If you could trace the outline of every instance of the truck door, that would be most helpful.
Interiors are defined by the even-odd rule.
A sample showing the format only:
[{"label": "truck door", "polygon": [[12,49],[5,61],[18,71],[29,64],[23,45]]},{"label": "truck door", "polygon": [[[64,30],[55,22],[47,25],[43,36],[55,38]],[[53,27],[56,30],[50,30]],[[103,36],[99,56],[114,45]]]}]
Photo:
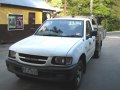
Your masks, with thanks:
[{"label": "truck door", "polygon": [[91,26],[90,21],[86,21],[86,45],[85,49],[86,47],[87,57],[87,61],[91,58],[94,52],[95,48],[95,37],[93,36],[91,36],[92,27]]}]

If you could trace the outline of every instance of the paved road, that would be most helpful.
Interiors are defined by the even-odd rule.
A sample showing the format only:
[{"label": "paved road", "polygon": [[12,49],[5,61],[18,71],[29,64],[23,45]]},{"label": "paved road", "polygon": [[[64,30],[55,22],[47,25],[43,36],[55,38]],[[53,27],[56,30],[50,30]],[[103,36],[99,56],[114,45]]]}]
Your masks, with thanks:
[{"label": "paved road", "polygon": [[[98,59],[91,59],[87,65],[87,71],[83,78],[81,86],[79,89],[80,90],[120,90],[120,32],[111,32],[113,33],[108,33],[106,38],[103,43],[102,52],[102,54],[100,58]],[[5,64],[5,60],[7,57],[8,47],[11,45],[0,45],[0,90],[71,90],[66,84],[62,83],[38,81],[32,80],[34,81],[25,81],[21,80],[18,78],[13,74],[7,71],[6,65]]]}]

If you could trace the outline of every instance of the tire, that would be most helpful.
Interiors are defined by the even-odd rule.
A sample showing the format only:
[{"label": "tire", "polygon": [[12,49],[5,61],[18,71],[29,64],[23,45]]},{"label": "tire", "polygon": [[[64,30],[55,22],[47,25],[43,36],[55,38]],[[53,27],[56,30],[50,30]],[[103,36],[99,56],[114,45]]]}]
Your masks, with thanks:
[{"label": "tire", "polygon": [[22,75],[16,74],[17,77],[22,80],[26,80],[30,79],[30,78]]},{"label": "tire", "polygon": [[71,83],[72,84],[72,88],[74,88],[74,90],[79,88],[83,77],[83,67],[84,69],[82,60],[80,60],[77,67],[74,78]]},{"label": "tire", "polygon": [[94,52],[94,58],[99,58],[101,55],[101,47],[100,45],[99,49]]},{"label": "tire", "polygon": [[102,40],[101,42],[101,49],[102,47]]}]

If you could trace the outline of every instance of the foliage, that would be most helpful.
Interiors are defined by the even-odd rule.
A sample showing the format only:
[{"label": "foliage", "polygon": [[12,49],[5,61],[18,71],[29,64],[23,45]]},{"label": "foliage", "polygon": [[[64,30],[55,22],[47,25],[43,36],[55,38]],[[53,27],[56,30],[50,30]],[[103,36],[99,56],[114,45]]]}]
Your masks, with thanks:
[{"label": "foliage", "polygon": [[83,14],[88,13],[90,12],[89,7],[90,7],[89,4],[89,0],[69,0],[68,2],[67,0],[68,7],[67,5],[68,10],[68,14],[71,15],[79,15]]},{"label": "foliage", "polygon": [[111,8],[113,3],[111,0],[94,0],[94,7],[93,5],[94,9],[93,11],[95,15],[98,15],[102,17],[107,16],[109,16],[111,12]]},{"label": "foliage", "polygon": [[[120,30],[120,0],[92,0],[94,1],[93,4],[93,14],[98,18],[99,18],[100,25],[101,23],[108,31],[119,30]],[[66,0],[67,2],[67,14],[70,15],[79,15],[90,14],[90,0]],[[51,6],[57,7],[61,7],[65,6],[62,4],[64,4],[64,0],[45,0],[49,2]]]},{"label": "foliage", "polygon": [[62,0],[48,0],[50,5],[54,7],[58,7],[59,8],[63,7]]},{"label": "foliage", "polygon": [[[93,4],[94,2],[93,7],[93,13],[98,19],[99,17],[99,20],[100,24],[101,24],[106,27],[106,28],[108,31],[119,30],[120,28],[120,0],[92,0],[94,1]],[[68,7],[68,15],[77,15],[86,14],[90,13],[90,8],[89,10],[90,6],[90,0],[69,0],[69,1],[67,0],[68,5],[67,9]]]},{"label": "foliage", "polygon": [[118,17],[120,20],[120,0],[114,0],[115,5],[112,7],[112,15]]},{"label": "foliage", "polygon": [[114,17],[110,17],[108,18],[104,18],[106,19],[102,20],[102,24],[107,30],[108,31],[113,31],[120,30],[120,20],[118,18]]},{"label": "foliage", "polygon": [[[69,0],[68,3],[68,14],[72,14],[77,15],[81,14],[90,13],[90,0]],[[106,16],[110,15],[111,10],[110,6],[111,7],[113,3],[111,0],[93,0],[94,2],[93,8],[94,6],[93,11],[93,12],[95,15]]]},{"label": "foliage", "polygon": [[[102,23],[106,28],[109,32],[110,31],[120,30],[120,0],[115,0],[113,1],[114,5],[112,5],[111,10],[111,12],[109,16],[102,21]],[[106,21],[106,25],[105,23]]]}]

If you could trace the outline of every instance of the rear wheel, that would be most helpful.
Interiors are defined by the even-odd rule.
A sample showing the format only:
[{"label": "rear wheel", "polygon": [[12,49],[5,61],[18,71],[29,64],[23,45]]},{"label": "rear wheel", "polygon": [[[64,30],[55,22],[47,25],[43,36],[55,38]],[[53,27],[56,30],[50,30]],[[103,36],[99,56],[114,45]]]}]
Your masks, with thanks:
[{"label": "rear wheel", "polygon": [[94,52],[94,58],[99,58],[101,54],[101,46],[99,46],[99,49]]},{"label": "rear wheel", "polygon": [[81,59],[80,62],[78,64],[76,72],[73,80],[72,81],[72,85],[74,89],[80,88],[78,87],[80,86],[83,75],[83,63]]}]

